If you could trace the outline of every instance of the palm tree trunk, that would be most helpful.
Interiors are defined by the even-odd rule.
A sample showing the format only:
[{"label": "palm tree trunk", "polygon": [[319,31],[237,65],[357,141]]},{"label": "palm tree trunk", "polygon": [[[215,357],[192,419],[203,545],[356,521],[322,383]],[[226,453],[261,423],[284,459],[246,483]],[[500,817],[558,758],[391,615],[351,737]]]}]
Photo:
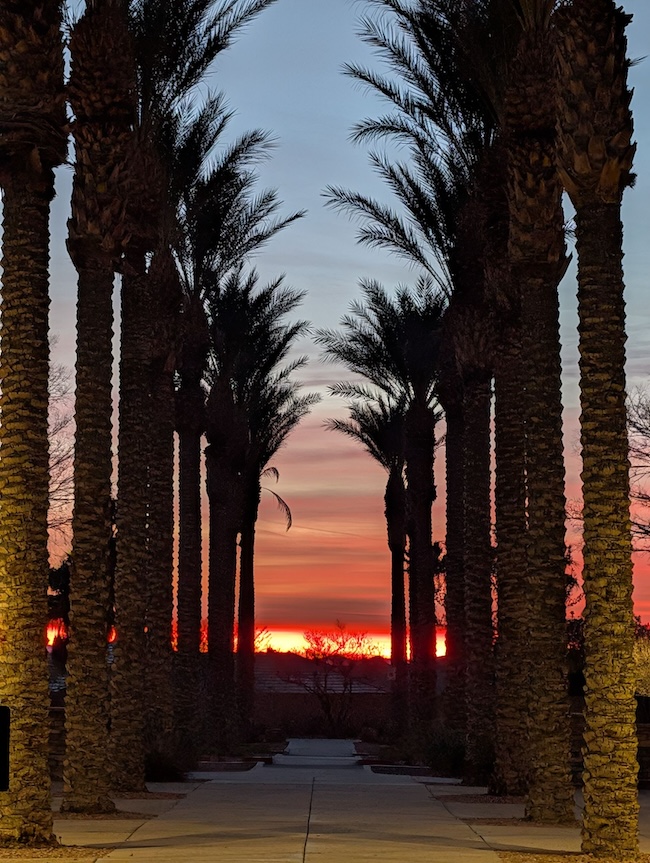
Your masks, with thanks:
[{"label": "palm tree trunk", "polygon": [[494,750],[494,673],[491,575],[492,567],[490,508],[490,415],[491,396],[490,377],[472,377],[464,381],[464,516],[464,555],[463,560],[466,627],[465,639],[466,655],[466,777],[471,783],[480,784],[485,782],[492,766]]},{"label": "palm tree trunk", "polygon": [[392,687],[393,721],[396,729],[400,729],[404,724],[404,703],[407,696],[407,636],[405,582],[406,513],[405,492],[402,464],[390,469],[384,497],[389,549],[391,554],[391,663],[395,675]]},{"label": "palm tree trunk", "polygon": [[0,661],[0,702],[10,710],[11,731],[9,741],[10,789],[0,795],[0,840],[34,843],[53,843],[47,746],[48,708],[48,682],[42,633],[47,619],[46,591],[48,582],[47,529],[48,489],[48,321],[49,207],[53,194],[53,171],[45,170],[37,177],[17,170],[3,177],[3,237],[0,378],[1,431],[0,492],[3,513],[0,522],[0,625],[4,636]]},{"label": "palm tree trunk", "polygon": [[67,93],[74,117],[75,166],[68,250],[78,273],[77,334],[76,427],[74,487],[72,591],[74,595],[66,703],[66,761],[64,767],[64,811],[112,811],[115,807],[109,797],[107,628],[112,619],[113,515],[111,484],[113,467],[112,448],[112,341],[114,272],[127,232],[123,217],[128,194],[127,155],[135,110],[132,85],[135,73],[125,5],[121,3],[87,3],[84,13],[75,23],[69,41],[71,64]]},{"label": "palm tree trunk", "polygon": [[569,770],[569,744],[566,625],[566,593],[564,463],[563,454],[559,320],[557,266],[552,266],[546,279],[538,266],[528,276],[522,298],[527,389],[526,398],[528,535],[527,574],[528,599],[535,613],[530,622],[528,649],[536,661],[529,682],[529,695],[536,708],[529,721],[529,751],[530,775],[526,808],[527,814],[533,821],[573,821],[573,792]]},{"label": "palm tree trunk", "polygon": [[112,258],[103,256],[99,247],[81,252],[71,244],[71,250],[78,273],[75,421],[74,496],[71,590],[74,599],[70,614],[71,625],[67,664],[68,676],[66,696],[66,757],[64,765],[64,797],[61,810],[75,812],[107,812],[116,809],[109,796],[110,774],[108,763],[108,686],[107,641],[109,593],[109,562],[112,527],[111,480],[112,474],[112,296],[114,279]]},{"label": "palm tree trunk", "polygon": [[201,511],[201,478],[200,473],[203,396],[199,381],[193,386],[183,379],[176,398],[176,426],[178,430],[179,462],[179,499],[178,530],[179,534],[177,608],[177,648],[174,690],[177,737],[177,745],[189,764],[193,762],[197,753],[197,745],[200,731],[197,713],[201,632],[202,562]]},{"label": "palm tree trunk", "polygon": [[633,648],[632,572],[629,509],[628,446],[625,399],[625,313],[623,296],[622,229],[619,204],[592,203],[576,214],[576,239],[579,258],[579,284],[582,474],[584,501],[584,546],[586,721],[584,756],[584,791],[585,805],[582,832],[582,851],[599,856],[614,855],[619,859],[634,859],[638,846],[638,817]]},{"label": "palm tree trunk", "polygon": [[436,691],[435,639],[435,607],[432,542],[432,520],[431,509],[435,494],[433,474],[434,448],[434,427],[432,415],[427,407],[413,402],[407,413],[405,428],[405,442],[407,531],[409,539],[409,607],[411,646],[410,681],[410,706],[415,724],[423,727],[429,724],[434,714]]},{"label": "palm tree trunk", "polygon": [[208,650],[210,667],[212,740],[218,751],[222,751],[232,744],[235,736],[235,713],[234,637],[236,568],[237,558],[237,538],[241,521],[238,511],[238,499],[239,491],[229,469],[214,452],[209,445],[206,449],[207,471],[207,483],[210,517],[209,542]]},{"label": "palm tree trunk", "polygon": [[496,645],[495,769],[489,784],[492,794],[523,795],[528,786],[527,718],[529,711],[528,683],[533,657],[529,654],[528,624],[534,612],[527,595],[526,580],[526,533],[525,430],[521,407],[524,397],[521,370],[521,334],[515,325],[506,329],[498,352],[495,380],[495,501],[497,546],[496,571],[498,602],[498,639]]},{"label": "palm tree trunk", "polygon": [[407,655],[406,644],[405,571],[405,548],[406,544],[405,513],[405,489],[401,466],[390,471],[384,496],[389,548],[391,552],[391,662],[396,669],[405,664]]},{"label": "palm tree trunk", "polygon": [[558,32],[556,64],[562,83],[572,82],[558,93],[559,156],[563,182],[576,210],[576,242],[578,253],[578,296],[584,515],[584,548],[586,720],[583,779],[585,804],[582,828],[582,851],[601,857],[632,860],[638,857],[638,815],[633,664],[632,572],[629,509],[628,443],[625,401],[625,312],[623,296],[621,201],[625,189],[630,183],[635,146],[627,76],[629,65],[625,29],[632,18],[612,0],[576,0],[556,13]]},{"label": "palm tree trunk", "polygon": [[239,714],[245,729],[250,726],[253,714],[255,687],[255,598],[254,565],[255,529],[258,515],[261,492],[260,482],[258,478],[251,486],[251,495],[247,503],[241,534],[240,547],[239,601],[238,610],[237,671],[237,686]]},{"label": "palm tree trunk", "polygon": [[464,560],[463,551],[465,531],[464,526],[464,419],[462,406],[454,408],[447,404],[446,413],[446,450],[446,572],[445,577],[446,649],[447,683],[445,690],[444,715],[449,728],[464,735],[466,731],[466,710],[465,677],[466,671],[465,642],[466,628],[465,615]]},{"label": "palm tree trunk", "polygon": [[180,300],[177,267],[169,249],[162,245],[155,253],[148,272],[149,294],[155,304],[152,310],[154,322],[150,346],[150,409],[148,483],[148,543],[146,635],[146,675],[145,698],[147,711],[145,732],[149,757],[163,755],[165,760],[174,759],[172,734],[174,722],[173,711],[172,673],[173,652],[171,643],[173,608],[174,550],[174,442],[175,410],[174,379],[176,331]]},{"label": "palm tree trunk", "polygon": [[199,383],[197,394],[187,393],[182,385],[177,397],[177,414],[189,420],[177,420],[179,447],[179,543],[177,620],[178,624],[178,654],[196,659],[199,653],[201,633],[201,546],[201,479],[200,475],[201,447],[201,429],[191,422],[191,414],[198,400],[202,407],[203,401]]},{"label": "palm tree trunk", "polygon": [[535,673],[530,680],[529,698],[535,706],[529,717],[529,748],[530,776],[526,806],[527,816],[536,821],[573,821],[573,792],[569,772],[569,738],[566,654],[566,591],[564,465],[562,430],[562,408],[557,265],[551,265],[546,275],[542,265],[536,265],[523,277],[522,314],[524,322],[524,354],[526,358],[526,452],[528,517],[527,590],[528,601],[535,612],[530,622],[528,648],[536,659]]},{"label": "palm tree trunk", "polygon": [[[557,264],[544,265],[541,254],[536,265],[522,264],[512,270],[522,287],[523,350],[525,359],[526,389],[525,405],[528,531],[527,536],[527,597],[534,612],[530,619],[527,648],[535,661],[527,690],[536,710],[529,718],[528,756],[530,767],[526,812],[528,817],[537,821],[573,821],[573,790],[570,777],[566,636],[566,594],[564,462],[563,452],[558,290],[561,269]],[[556,186],[556,219],[562,236],[559,190]],[[544,202],[547,213],[550,208],[548,200]],[[546,189],[551,185],[546,177]]]},{"label": "palm tree trunk", "polygon": [[151,402],[152,422],[150,429],[149,493],[148,517],[149,521],[147,584],[147,593],[145,661],[147,670],[145,685],[146,719],[146,738],[149,756],[160,755],[173,759],[173,698],[171,677],[173,657],[171,641],[173,609],[174,464],[174,389],[172,371],[161,367],[156,361],[152,370]]},{"label": "palm tree trunk", "polygon": [[145,789],[145,726],[144,679],[146,588],[144,581],[147,566],[148,466],[149,398],[147,364],[149,359],[150,307],[144,254],[129,253],[130,275],[123,275],[122,282],[118,496],[117,511],[117,561],[115,577],[115,624],[117,632],[115,659],[111,671],[111,757],[114,787],[126,791],[141,791]]},{"label": "palm tree trunk", "polygon": [[561,374],[557,287],[566,265],[561,189],[557,173],[554,56],[549,31],[541,27],[524,34],[513,67],[507,102],[508,153],[508,197],[510,214],[509,253],[512,284],[519,285],[521,300],[522,340],[526,393],[525,401],[528,526],[527,587],[534,616],[530,616],[529,649],[536,665],[529,682],[529,696],[536,709],[529,725],[530,778],[526,808],[527,817],[540,821],[572,821],[574,817],[573,794],[569,771],[569,737],[566,662],[566,592],[564,466],[562,428]]}]

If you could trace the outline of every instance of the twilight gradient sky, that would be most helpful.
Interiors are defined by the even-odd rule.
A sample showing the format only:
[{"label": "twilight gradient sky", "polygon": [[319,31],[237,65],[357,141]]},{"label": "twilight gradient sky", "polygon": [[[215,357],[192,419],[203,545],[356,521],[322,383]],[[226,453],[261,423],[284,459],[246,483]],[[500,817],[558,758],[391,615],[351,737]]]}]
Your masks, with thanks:
[{"label": "twilight gradient sky", "polygon": [[[255,261],[264,280],[286,272],[288,285],[308,292],[300,313],[318,327],[335,327],[359,292],[358,282],[361,277],[376,278],[389,288],[414,281],[415,275],[394,257],[355,245],[355,225],[323,206],[322,190],[332,183],[391,200],[367,164],[366,151],[348,141],[351,126],[364,117],[377,115],[385,106],[340,72],[344,62],[379,63],[357,36],[358,18],[368,8],[364,0],[280,0],[260,16],[220,59],[208,86],[224,90],[236,115],[230,126],[231,137],[257,126],[274,133],[278,144],[271,160],[260,168],[260,187],[277,186],[286,212],[306,208],[309,215],[276,238]],[[272,487],[290,503],[295,523],[288,533],[270,495],[264,494],[257,534],[257,595],[259,624],[274,630],[330,627],[338,619],[352,629],[384,633],[389,623],[389,563],[383,514],[384,472],[355,444],[322,428],[325,418],[342,413],[343,401],[327,397],[326,386],[341,377],[341,371],[319,360],[319,351],[307,339],[299,348],[313,359],[303,376],[306,385],[323,393],[323,400],[273,461],[280,471],[280,483]],[[628,374],[630,387],[646,383],[650,369],[650,317],[645,286],[650,270],[650,232],[648,198],[650,191],[650,65],[643,61],[631,69],[638,154],[636,160],[637,186],[626,194],[624,210],[628,315]],[[60,336],[54,358],[72,366],[74,346],[74,273],[63,245],[72,174],[69,168],[60,171],[52,219],[52,331]],[[561,293],[568,497],[579,497],[579,458],[576,453],[578,398],[575,265],[566,276]],[[624,7],[636,17],[628,30],[630,57],[641,58],[650,52],[650,8],[646,0],[627,0]],[[645,621],[650,619],[650,570],[644,556],[637,561],[635,602]],[[445,453],[438,451],[438,500],[434,507],[434,538],[444,539],[444,483],[441,469]]]}]

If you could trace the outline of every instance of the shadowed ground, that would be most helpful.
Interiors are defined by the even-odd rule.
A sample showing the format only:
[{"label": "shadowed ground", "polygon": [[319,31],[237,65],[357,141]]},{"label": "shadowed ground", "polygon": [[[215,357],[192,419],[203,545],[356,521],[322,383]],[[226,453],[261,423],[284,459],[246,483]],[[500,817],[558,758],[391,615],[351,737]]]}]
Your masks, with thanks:
[{"label": "shadowed ground", "polygon": [[[499,851],[529,852],[520,860],[533,863],[539,853],[546,862],[555,860],[554,852],[574,852],[566,861],[579,861],[579,827],[534,827],[516,820],[523,815],[523,804],[476,802],[483,789],[462,787],[448,780],[374,773],[370,767],[359,765],[352,741],[291,740],[285,754],[276,757],[273,765],[258,765],[248,772],[192,774],[192,781],[182,785],[154,785],[152,791],[187,791],[184,799],[118,799],[118,807],[147,815],[157,814],[156,819],[55,820],[55,830],[65,844],[98,848],[101,863],[163,863],[217,860],[221,863],[457,863],[500,863]],[[642,792],[642,851],[650,851],[650,795]],[[107,854],[103,849],[111,844],[119,846]]]}]

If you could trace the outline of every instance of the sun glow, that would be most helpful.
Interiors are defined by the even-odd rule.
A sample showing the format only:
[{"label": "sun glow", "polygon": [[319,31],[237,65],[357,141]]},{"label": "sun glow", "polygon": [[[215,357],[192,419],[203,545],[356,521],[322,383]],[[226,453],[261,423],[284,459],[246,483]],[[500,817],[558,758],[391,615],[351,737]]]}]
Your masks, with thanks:
[{"label": "sun glow", "polygon": [[[280,652],[303,652],[307,645],[302,631],[278,629],[269,629],[265,645],[271,649]],[[390,634],[385,633],[368,633],[368,639],[377,650],[377,654],[390,659]],[[438,627],[436,638],[436,655],[440,657],[445,656],[446,651],[445,628]]]},{"label": "sun glow", "polygon": [[49,621],[46,630],[46,643],[48,647],[53,647],[57,639],[66,640],[68,636],[67,628],[64,621],[60,618]]},{"label": "sun glow", "polygon": [[[304,636],[305,629],[318,629],[322,627],[310,627],[306,625],[304,629],[286,629],[263,627],[258,631],[258,636],[256,640],[256,651],[263,652],[270,650],[282,653],[303,653],[308,646]],[[371,654],[390,659],[390,634],[386,632],[364,633],[372,647]],[[446,654],[446,627],[437,627],[436,640],[436,656],[443,658]],[[201,652],[207,652],[207,620],[203,620],[201,626]],[[171,639],[172,649],[177,650],[177,621],[173,619]],[[108,640],[111,644],[116,640],[117,634],[114,627],[110,627]]]}]

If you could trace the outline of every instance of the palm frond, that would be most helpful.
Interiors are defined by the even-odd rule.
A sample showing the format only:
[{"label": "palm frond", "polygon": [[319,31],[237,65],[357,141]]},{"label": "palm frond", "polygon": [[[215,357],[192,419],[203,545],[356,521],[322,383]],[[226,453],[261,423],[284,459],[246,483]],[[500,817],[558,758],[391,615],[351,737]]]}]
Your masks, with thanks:
[{"label": "palm frond", "polygon": [[285,518],[287,532],[291,527],[293,523],[291,509],[285,500],[273,490],[265,488],[264,490],[268,491],[273,497],[279,509],[283,514]]}]

